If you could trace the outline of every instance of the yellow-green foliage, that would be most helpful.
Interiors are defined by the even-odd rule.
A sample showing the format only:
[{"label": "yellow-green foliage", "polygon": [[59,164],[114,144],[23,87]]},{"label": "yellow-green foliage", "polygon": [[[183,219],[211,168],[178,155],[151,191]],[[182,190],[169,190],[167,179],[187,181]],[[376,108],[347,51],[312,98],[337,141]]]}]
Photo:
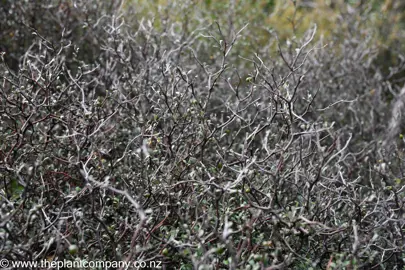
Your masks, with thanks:
[{"label": "yellow-green foliage", "polygon": [[[354,20],[347,21],[344,16],[350,16],[356,18],[356,26],[363,34],[364,39],[371,34],[374,45],[381,47],[391,47],[396,44],[398,49],[404,49],[399,41],[405,36],[405,1],[395,0],[372,0],[368,1],[352,0],[253,0],[249,1],[241,0],[178,0],[174,1],[166,0],[125,0],[123,5],[124,9],[130,9],[139,16],[152,21],[156,31],[163,31],[169,27],[173,30],[186,36],[192,31],[206,27],[218,21],[225,38],[229,41],[234,33],[241,29],[245,24],[249,23],[233,52],[243,56],[248,57],[264,46],[269,46],[269,55],[277,52],[275,33],[281,42],[288,40],[293,41],[297,38],[301,38],[305,32],[317,23],[317,32],[315,40],[321,37],[332,37],[343,42]],[[380,55],[383,60],[389,59],[390,63],[396,62],[384,50]],[[216,58],[215,54],[209,57]]]},{"label": "yellow-green foliage", "polygon": [[[249,22],[255,26],[266,27],[278,31],[281,37],[286,37],[294,33],[299,35],[310,27],[312,23],[317,23],[320,34],[324,34],[328,35],[333,29],[342,27],[342,25],[336,25],[336,19],[343,12],[347,12],[348,7],[351,8],[361,7],[365,10],[371,5],[372,9],[367,22],[383,28],[390,28],[389,31],[385,31],[384,34],[392,38],[396,37],[401,26],[404,22],[404,17],[405,13],[403,9],[405,5],[403,1],[393,0],[372,0],[365,4],[358,0],[314,0],[310,1],[296,0],[253,0],[249,1],[241,0],[236,0],[232,1],[226,0],[179,0],[175,1],[161,0],[124,0],[123,8],[133,7],[138,12],[146,16],[155,17],[158,27],[163,20],[175,21],[184,24],[190,24],[183,27],[192,29],[201,18],[206,23],[211,23],[217,21],[222,25],[233,24],[234,29],[242,26],[245,22]],[[387,22],[388,18],[390,21],[389,25]]]},{"label": "yellow-green foliage", "polygon": [[[196,0],[181,0],[177,1],[157,0],[150,1],[148,0],[125,0],[124,8],[133,7],[141,14],[150,18],[154,17],[155,21],[155,26],[161,27],[164,20],[168,21],[177,22],[183,26],[183,30],[188,31],[202,25],[206,25],[211,23],[216,22],[225,27],[225,33],[242,28],[244,24],[249,23],[248,29],[252,35],[259,34],[258,38],[268,43],[268,36],[263,34],[263,29],[274,30],[278,33],[280,39],[284,40],[294,35],[299,36],[315,23],[318,25],[319,34],[328,34],[331,28],[335,26],[336,19],[338,14],[331,6],[330,1],[318,0],[314,0],[311,6],[306,7],[299,1],[273,0],[259,0],[247,1],[241,0],[229,1],[219,0],[215,1],[209,0],[200,1]],[[333,2],[335,3],[344,1],[338,0]]]}]

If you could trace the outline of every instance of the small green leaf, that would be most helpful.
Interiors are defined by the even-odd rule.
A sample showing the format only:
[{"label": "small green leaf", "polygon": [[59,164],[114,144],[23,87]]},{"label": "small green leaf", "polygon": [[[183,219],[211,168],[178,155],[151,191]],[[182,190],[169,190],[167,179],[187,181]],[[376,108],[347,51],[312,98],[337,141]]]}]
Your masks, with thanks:
[{"label": "small green leaf", "polygon": [[78,250],[78,246],[73,244],[69,246],[69,254],[73,255],[77,254]]},{"label": "small green leaf", "polygon": [[17,179],[12,179],[10,183],[10,191],[13,198],[15,199],[19,197],[20,197],[24,190],[24,186],[20,184],[19,183]]}]

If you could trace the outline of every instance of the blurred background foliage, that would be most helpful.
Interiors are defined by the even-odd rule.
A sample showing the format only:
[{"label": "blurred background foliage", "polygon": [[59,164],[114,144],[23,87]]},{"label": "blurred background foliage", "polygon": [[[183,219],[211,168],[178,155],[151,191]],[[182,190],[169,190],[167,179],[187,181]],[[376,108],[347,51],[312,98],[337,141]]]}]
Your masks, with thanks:
[{"label": "blurred background foliage", "polygon": [[[240,41],[234,51],[244,56],[252,55],[258,51],[271,40],[275,41],[269,51],[269,56],[273,56],[278,53],[275,34],[282,43],[294,41],[302,37],[313,24],[317,24],[317,31],[315,39],[332,40],[336,43],[343,43],[347,37],[346,33],[355,30],[361,32],[365,42],[371,38],[372,45],[378,49],[377,63],[381,68],[382,74],[388,74],[390,66],[400,64],[397,55],[405,50],[405,45],[400,41],[405,39],[405,1],[399,0],[282,0],[254,0],[250,1],[236,0],[231,1],[193,0],[174,1],[160,0],[124,0],[123,9],[132,9],[141,15],[154,20],[154,25],[157,29],[164,28],[167,21],[174,21],[178,23],[178,31],[183,31],[185,36],[202,25],[209,25],[216,22],[223,27],[223,32],[230,40],[231,32],[240,30],[246,23],[250,23],[247,28],[249,40]],[[395,77],[403,77],[401,73]]]},{"label": "blurred background foliage", "polygon": [[[362,33],[364,40],[371,38],[373,44],[378,50],[378,61],[383,73],[388,73],[388,67],[398,64],[397,52],[403,52],[405,48],[402,41],[405,37],[405,1],[399,0],[256,0],[249,1],[237,0],[230,1],[196,0],[182,0],[178,1],[156,0],[91,1],[91,4],[81,5],[88,10],[79,13],[75,11],[78,1],[33,1],[28,9],[24,8],[24,1],[13,1],[1,0],[0,17],[5,18],[0,25],[0,50],[8,54],[7,60],[10,67],[17,71],[18,60],[35,38],[30,28],[37,30],[39,34],[47,36],[59,36],[63,30],[61,26],[70,27],[71,31],[65,36],[81,36],[81,45],[92,44],[87,40],[103,38],[92,34],[92,27],[103,14],[98,14],[104,10],[114,10],[121,5],[119,10],[126,11],[126,22],[137,24],[141,18],[153,21],[154,29],[163,31],[175,23],[173,31],[182,32],[185,37],[197,29],[218,23],[222,28],[223,34],[230,40],[232,35],[249,22],[248,26],[244,31],[242,39],[236,45],[233,52],[246,57],[263,50],[263,46],[269,44],[269,40],[274,41],[268,51],[268,57],[277,53],[277,44],[276,35],[282,43],[294,41],[301,38],[305,32],[316,23],[317,29],[315,40],[325,39],[325,43],[332,39],[336,42],[344,42],[346,32],[354,29]],[[87,63],[92,61],[91,57],[98,55],[97,48],[84,46],[79,53]],[[65,22],[58,22],[58,18],[64,18]],[[202,47],[208,54],[209,48]],[[208,59],[216,55],[207,55]],[[60,16],[66,13],[70,16]],[[50,14],[39,14],[45,12]]]}]

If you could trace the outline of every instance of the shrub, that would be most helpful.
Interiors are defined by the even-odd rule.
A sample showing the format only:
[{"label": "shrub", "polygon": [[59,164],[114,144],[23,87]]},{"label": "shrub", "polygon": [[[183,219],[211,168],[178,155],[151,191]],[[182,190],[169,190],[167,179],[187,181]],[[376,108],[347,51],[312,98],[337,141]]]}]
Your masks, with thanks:
[{"label": "shrub", "polygon": [[[317,27],[313,26],[301,36],[278,42],[274,34],[265,46],[246,48],[252,36],[247,23],[233,29],[218,23],[207,24],[204,17],[195,17],[196,27],[186,30],[169,17],[153,18],[145,16],[148,9],[96,1],[71,1],[30,2],[25,9],[12,1],[4,1],[10,15],[6,20],[17,39],[6,43],[1,68],[0,140],[1,212],[1,256],[11,260],[65,259],[162,261],[170,268],[192,269],[221,268],[240,269],[312,269],[372,268],[399,269],[403,268],[403,143],[398,136],[389,146],[383,143],[391,106],[390,99],[400,90],[379,70],[376,60],[378,49],[354,15],[342,13],[348,29],[338,34],[344,37],[344,44],[337,38],[315,39]],[[402,70],[400,64],[392,69],[393,76]],[[275,45],[278,49],[278,56],[268,53]]]}]

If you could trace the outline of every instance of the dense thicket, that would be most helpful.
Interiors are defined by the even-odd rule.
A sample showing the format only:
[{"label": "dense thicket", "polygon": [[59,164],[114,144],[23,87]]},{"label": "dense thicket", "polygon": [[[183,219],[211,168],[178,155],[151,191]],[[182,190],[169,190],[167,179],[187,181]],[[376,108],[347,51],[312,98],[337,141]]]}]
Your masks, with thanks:
[{"label": "dense thicket", "polygon": [[12,260],[117,260],[160,261],[170,269],[404,269],[404,142],[401,116],[396,114],[403,103],[400,86],[404,58],[397,50],[389,51],[394,60],[389,68],[381,66],[381,51],[372,36],[374,29],[364,25],[356,7],[346,5],[337,18],[337,27],[325,38],[317,34],[317,26],[313,24],[305,33],[280,40],[277,34],[262,26],[270,37],[265,45],[253,35],[261,25],[237,22],[217,23],[201,15],[193,18],[187,29],[170,16],[170,8],[187,10],[192,3],[184,1],[149,12],[147,8],[118,1],[4,1],[0,12],[1,76],[0,97],[0,183],[1,190],[0,257]]}]

